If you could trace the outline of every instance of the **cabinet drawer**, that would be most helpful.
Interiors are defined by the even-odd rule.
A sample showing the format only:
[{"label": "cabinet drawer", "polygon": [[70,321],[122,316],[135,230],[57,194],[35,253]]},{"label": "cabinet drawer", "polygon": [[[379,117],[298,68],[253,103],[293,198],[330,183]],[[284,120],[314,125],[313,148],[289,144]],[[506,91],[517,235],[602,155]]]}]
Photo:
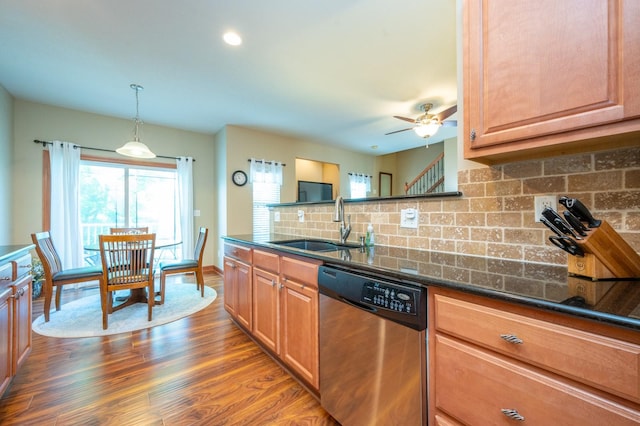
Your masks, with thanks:
[{"label": "cabinet drawer", "polygon": [[544,321],[440,295],[435,295],[435,326],[438,331],[445,332],[460,338],[527,362],[592,386],[640,402],[640,346]]},{"label": "cabinet drawer", "polygon": [[0,266],[0,285],[3,284],[7,284],[13,281],[13,264],[10,262]]},{"label": "cabinet drawer", "polygon": [[253,250],[253,266],[261,269],[279,274],[280,270],[280,256],[277,254],[260,250]]},{"label": "cabinet drawer", "polygon": [[318,269],[322,262],[318,261],[315,262],[308,259],[304,261],[296,258],[282,256],[281,261],[281,272],[284,279],[292,279],[302,283],[317,287]]},{"label": "cabinet drawer", "polygon": [[540,425],[636,425],[640,420],[640,412],[632,406],[627,407],[607,400],[582,388],[575,387],[564,381],[528,368],[524,365],[490,353],[446,336],[436,335],[435,362],[436,408],[450,414],[465,424],[516,424],[516,416],[523,416],[523,424]]},{"label": "cabinet drawer", "polygon": [[226,243],[224,246],[224,255],[230,257],[240,260],[247,263],[252,263],[252,248],[248,247],[236,245]]},{"label": "cabinet drawer", "polygon": [[13,261],[14,269],[13,273],[14,273],[13,279],[15,280],[22,276],[28,274],[31,270],[31,264],[32,258],[31,254],[26,254]]}]

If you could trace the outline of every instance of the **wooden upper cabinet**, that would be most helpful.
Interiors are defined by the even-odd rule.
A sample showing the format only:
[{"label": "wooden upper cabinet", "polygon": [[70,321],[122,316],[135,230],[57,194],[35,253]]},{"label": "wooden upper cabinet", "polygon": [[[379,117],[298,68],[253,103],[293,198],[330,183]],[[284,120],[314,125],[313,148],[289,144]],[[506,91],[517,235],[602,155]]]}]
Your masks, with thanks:
[{"label": "wooden upper cabinet", "polygon": [[490,163],[639,144],[636,139],[618,137],[640,131],[640,8],[640,2],[633,0],[541,0],[533,2],[514,2],[510,0],[465,0],[463,31],[464,133],[465,158]]}]

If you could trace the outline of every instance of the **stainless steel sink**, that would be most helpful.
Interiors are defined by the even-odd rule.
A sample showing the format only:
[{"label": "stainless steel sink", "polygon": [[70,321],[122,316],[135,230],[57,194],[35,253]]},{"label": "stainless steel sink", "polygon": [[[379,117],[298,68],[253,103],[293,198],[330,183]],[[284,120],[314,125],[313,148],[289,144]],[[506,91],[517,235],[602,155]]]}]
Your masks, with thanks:
[{"label": "stainless steel sink", "polygon": [[288,247],[312,251],[321,252],[335,251],[342,250],[346,250],[360,247],[356,244],[342,244],[330,241],[311,239],[294,239],[296,240],[272,241],[269,243]]}]

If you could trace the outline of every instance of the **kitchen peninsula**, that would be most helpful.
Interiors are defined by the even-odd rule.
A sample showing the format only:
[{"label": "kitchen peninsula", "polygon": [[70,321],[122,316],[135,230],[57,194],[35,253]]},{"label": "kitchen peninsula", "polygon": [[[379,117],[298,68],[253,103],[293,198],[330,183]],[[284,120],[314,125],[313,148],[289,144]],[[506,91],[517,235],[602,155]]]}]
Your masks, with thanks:
[{"label": "kitchen peninsula", "polygon": [[[426,287],[428,291],[428,380],[429,422],[493,422],[504,416],[517,419],[521,416],[533,422],[571,424],[580,421],[584,424],[633,424],[640,421],[640,301],[640,287],[637,281],[593,281],[567,275],[567,266],[385,246],[346,249],[327,252],[312,252],[270,243],[300,237],[274,234],[260,238],[249,235],[224,236],[225,243],[276,255],[294,256],[360,273],[372,277],[388,277]],[[466,391],[466,399],[461,394],[457,382],[473,380]],[[462,404],[470,395],[475,403]]]}]

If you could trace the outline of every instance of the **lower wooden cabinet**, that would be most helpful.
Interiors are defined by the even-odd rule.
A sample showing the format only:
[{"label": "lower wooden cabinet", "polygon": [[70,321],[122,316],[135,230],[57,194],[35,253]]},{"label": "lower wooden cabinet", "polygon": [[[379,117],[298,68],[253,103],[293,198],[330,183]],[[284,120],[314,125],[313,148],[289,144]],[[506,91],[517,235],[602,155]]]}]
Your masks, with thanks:
[{"label": "lower wooden cabinet", "polygon": [[228,313],[240,324],[248,330],[251,330],[252,320],[252,277],[251,256],[251,249],[247,247],[225,244],[224,271],[224,306]]},{"label": "lower wooden cabinet", "polygon": [[5,257],[6,261],[0,262],[0,396],[4,393],[21,366],[26,360],[32,349],[32,292],[31,262],[30,245]]},{"label": "lower wooden cabinet", "polygon": [[438,425],[507,424],[524,422],[535,425],[625,425],[640,424],[640,407],[638,403],[640,354],[640,339],[636,333],[555,314],[442,289],[433,289],[429,294],[430,421]]},{"label": "lower wooden cabinet", "polygon": [[253,322],[252,333],[255,338],[275,355],[310,386],[317,390],[319,385],[318,313],[317,273],[319,262],[309,261],[254,249],[253,278]]},{"label": "lower wooden cabinet", "polygon": [[17,373],[18,369],[25,361],[32,348],[32,328],[31,324],[32,312],[32,280],[30,275],[27,275],[15,282],[12,286],[12,290],[14,303],[13,318],[13,361],[12,366],[14,374]]},{"label": "lower wooden cabinet", "polygon": [[0,396],[7,389],[13,376],[13,360],[12,337],[13,319],[12,298],[13,292],[12,288],[7,286],[0,289]]},{"label": "lower wooden cabinet", "polygon": [[279,275],[254,267],[253,272],[253,327],[251,331],[255,338],[267,348],[275,354],[280,355],[280,300],[279,296],[280,292]]},{"label": "lower wooden cabinet", "polygon": [[310,285],[296,282],[292,280],[286,280],[281,295],[281,359],[317,390],[319,387],[319,347],[318,324],[318,289]]},{"label": "lower wooden cabinet", "polygon": [[452,338],[436,335],[435,355],[436,408],[453,415],[464,424],[506,424],[511,421],[535,425],[579,425],[583,426],[620,425],[637,425],[640,421],[640,413],[606,398],[599,394],[574,385],[557,376],[549,375],[494,353],[486,351]]}]

